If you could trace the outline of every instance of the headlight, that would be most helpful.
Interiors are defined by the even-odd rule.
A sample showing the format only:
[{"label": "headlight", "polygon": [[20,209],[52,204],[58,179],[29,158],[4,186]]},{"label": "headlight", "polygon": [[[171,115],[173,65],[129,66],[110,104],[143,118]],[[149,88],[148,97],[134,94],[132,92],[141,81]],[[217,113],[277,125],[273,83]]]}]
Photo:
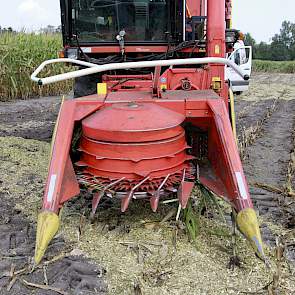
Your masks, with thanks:
[{"label": "headlight", "polygon": [[78,55],[79,51],[78,48],[67,48],[66,51],[66,57],[72,59],[76,59],[74,60],[78,59],[79,53]]}]

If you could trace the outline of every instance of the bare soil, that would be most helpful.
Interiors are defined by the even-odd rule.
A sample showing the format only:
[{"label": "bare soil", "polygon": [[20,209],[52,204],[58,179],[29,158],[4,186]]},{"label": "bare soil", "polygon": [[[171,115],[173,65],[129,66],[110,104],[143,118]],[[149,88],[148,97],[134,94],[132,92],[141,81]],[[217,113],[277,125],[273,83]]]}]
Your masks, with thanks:
[{"label": "bare soil", "polygon": [[[104,280],[105,270],[92,263],[84,257],[70,255],[75,254],[75,250],[68,255],[56,255],[64,252],[68,247],[61,237],[56,238],[49,248],[45,259],[50,262],[33,270],[30,267],[30,260],[34,253],[35,233],[36,230],[35,225],[30,222],[19,209],[15,209],[1,193],[0,197],[0,252],[1,256],[0,273],[0,294],[15,294],[24,295],[28,294],[44,295],[57,294],[59,291],[46,290],[46,285],[53,289],[62,291],[66,294],[102,294],[106,294],[107,290],[107,286]],[[45,286],[43,289],[36,286],[29,286],[30,283],[37,284]]]},{"label": "bare soil", "polygon": [[[227,269],[227,263],[230,257],[230,230],[227,224],[219,226],[219,220],[202,219],[202,228],[196,247],[188,242],[183,228],[178,228],[173,222],[159,223],[173,207],[161,207],[157,214],[151,215],[149,208],[144,204],[131,204],[130,210],[124,216],[119,213],[118,204],[104,203],[99,209],[95,223],[91,224],[86,217],[90,203],[86,195],[67,204],[62,220],[61,234],[50,245],[44,265],[30,273],[27,269],[18,276],[17,271],[27,267],[33,254],[35,234],[35,222],[46,174],[49,144],[61,99],[52,97],[0,104],[0,294],[64,294],[57,291],[73,294],[234,294],[269,294],[266,286],[273,278],[273,273],[266,270],[262,263],[255,259],[242,238],[238,241],[239,254],[242,261],[242,268],[231,271]],[[279,236],[284,246],[284,260],[281,267],[280,282],[277,294],[295,294],[294,272],[295,248],[295,201],[292,189],[295,189],[294,165],[295,133],[295,75],[283,74],[253,74],[250,91],[236,97],[237,126],[244,165],[254,203],[260,215],[261,227],[264,239],[269,246],[274,247]],[[45,290],[27,285],[24,281],[42,285],[46,284],[59,290]],[[273,250],[269,247],[268,255],[273,256]],[[174,234],[178,233],[177,242]]]},{"label": "bare soil", "polygon": [[[294,167],[294,147],[295,109],[295,75],[287,74],[256,74],[254,76],[250,91],[237,98],[236,104],[236,108],[238,123],[238,131],[240,142],[248,140],[243,157],[244,163],[244,167],[250,186],[251,195],[254,202],[261,215],[264,215],[279,224],[283,224],[287,228],[294,228],[294,218],[295,210],[294,195],[292,191],[288,194],[288,186],[291,186],[291,190],[295,188],[294,168],[290,174],[288,167],[290,166]],[[274,237],[264,237],[269,240],[274,244]],[[290,246],[290,251],[294,254],[294,246]],[[280,194],[276,189],[282,190]]]},{"label": "bare soil", "polygon": [[47,98],[42,98],[26,100],[20,100],[12,102],[0,102],[0,136],[8,136],[21,137],[27,139],[34,139],[38,140],[51,141],[51,138],[60,103],[61,98],[53,97],[45,97]]}]

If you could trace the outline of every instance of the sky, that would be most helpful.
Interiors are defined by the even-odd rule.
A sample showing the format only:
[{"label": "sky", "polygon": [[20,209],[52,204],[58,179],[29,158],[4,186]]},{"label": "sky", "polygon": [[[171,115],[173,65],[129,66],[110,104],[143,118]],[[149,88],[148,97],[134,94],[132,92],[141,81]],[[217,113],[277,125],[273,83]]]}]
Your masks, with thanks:
[{"label": "sky", "polygon": [[[295,0],[233,0],[233,27],[239,29],[245,33],[249,32],[258,42],[262,41],[269,42],[274,34],[279,32],[282,21],[287,20],[295,23]],[[11,26],[15,29],[37,30],[50,24],[56,26],[60,24],[59,0],[2,0],[2,3],[0,11],[0,25],[3,27]]]}]

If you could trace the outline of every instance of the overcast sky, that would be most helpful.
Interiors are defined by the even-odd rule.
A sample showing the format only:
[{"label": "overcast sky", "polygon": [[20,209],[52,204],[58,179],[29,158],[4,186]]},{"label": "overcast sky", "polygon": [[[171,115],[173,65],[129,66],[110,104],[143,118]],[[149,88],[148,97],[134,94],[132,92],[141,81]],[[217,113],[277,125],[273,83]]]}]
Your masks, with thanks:
[{"label": "overcast sky", "polygon": [[[264,41],[268,42],[273,35],[279,32],[280,27],[283,20],[289,20],[295,23],[295,0],[233,0],[233,23],[234,27],[243,31],[244,32],[250,32],[257,41]],[[59,7],[59,0],[1,0],[2,3],[0,11],[0,24],[2,27],[6,27],[10,26],[16,29],[26,28],[27,29],[36,29],[49,24],[57,26],[60,22]]]}]

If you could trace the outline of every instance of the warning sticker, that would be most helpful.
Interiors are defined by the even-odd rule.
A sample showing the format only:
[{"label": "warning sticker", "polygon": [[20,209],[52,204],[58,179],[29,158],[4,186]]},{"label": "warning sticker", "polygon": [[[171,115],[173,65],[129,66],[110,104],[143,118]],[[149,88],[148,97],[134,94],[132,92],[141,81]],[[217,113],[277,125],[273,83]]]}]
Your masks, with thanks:
[{"label": "warning sticker", "polygon": [[248,197],[247,191],[245,186],[243,178],[241,172],[235,172],[236,177],[239,190],[241,197],[246,200]]}]

